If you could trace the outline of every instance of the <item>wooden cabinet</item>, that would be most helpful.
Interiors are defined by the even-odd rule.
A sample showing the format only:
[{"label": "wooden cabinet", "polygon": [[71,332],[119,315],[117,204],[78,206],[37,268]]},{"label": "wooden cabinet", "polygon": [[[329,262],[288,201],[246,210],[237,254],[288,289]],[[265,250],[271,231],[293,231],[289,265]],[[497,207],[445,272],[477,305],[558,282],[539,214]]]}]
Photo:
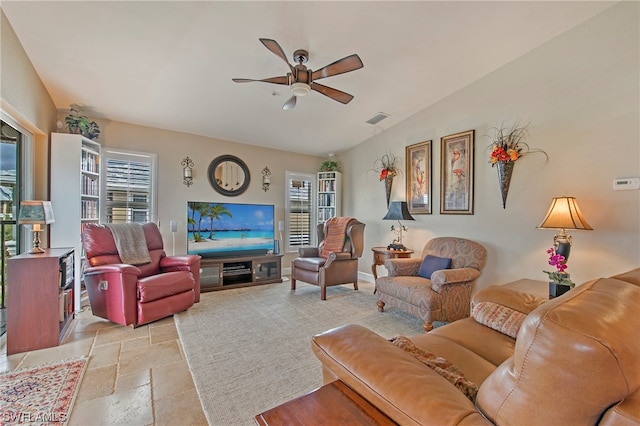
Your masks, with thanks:
[{"label": "wooden cabinet", "polygon": [[317,176],[317,219],[318,223],[323,223],[332,217],[339,216],[341,215],[341,197],[342,193],[341,189],[342,181],[342,173],[335,171],[330,172],[319,172]]},{"label": "wooden cabinet", "polygon": [[61,342],[68,330],[75,311],[74,296],[75,289],[74,262],[74,248],[47,249],[41,254],[22,254],[8,259],[8,301],[7,324],[7,355],[56,346]]},{"label": "wooden cabinet", "polygon": [[80,289],[82,278],[82,252],[81,234],[85,226],[89,223],[98,223],[100,207],[100,188],[101,147],[99,143],[76,134],[52,133],[51,138],[50,163],[50,172],[51,200],[56,222],[50,225],[50,247],[73,247],[77,255],[75,268],[77,289],[75,306],[80,307]]},{"label": "wooden cabinet", "polygon": [[200,277],[201,291],[206,291],[217,290],[254,285],[282,282],[281,271],[281,259],[283,255],[265,255],[261,256],[253,256],[226,258],[203,258],[201,261],[201,267],[202,271]]}]

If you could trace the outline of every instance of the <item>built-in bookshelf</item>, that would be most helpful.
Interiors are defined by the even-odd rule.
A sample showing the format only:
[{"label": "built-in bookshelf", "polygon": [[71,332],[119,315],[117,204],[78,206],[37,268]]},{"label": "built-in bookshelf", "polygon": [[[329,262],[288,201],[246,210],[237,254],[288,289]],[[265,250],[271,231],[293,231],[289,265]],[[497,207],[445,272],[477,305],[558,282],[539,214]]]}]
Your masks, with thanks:
[{"label": "built-in bookshelf", "polygon": [[52,133],[51,138],[50,171],[51,193],[51,200],[55,218],[55,222],[50,227],[50,247],[74,247],[76,255],[75,273],[76,277],[76,289],[74,293],[76,310],[80,305],[80,299],[84,258],[81,239],[81,235],[85,227],[91,223],[99,223],[101,183],[100,179],[101,157],[101,144],[77,134]]},{"label": "built-in bookshelf", "polygon": [[319,172],[317,175],[317,219],[318,223],[323,223],[332,217],[341,215],[341,189],[342,173],[335,171],[329,172]]}]

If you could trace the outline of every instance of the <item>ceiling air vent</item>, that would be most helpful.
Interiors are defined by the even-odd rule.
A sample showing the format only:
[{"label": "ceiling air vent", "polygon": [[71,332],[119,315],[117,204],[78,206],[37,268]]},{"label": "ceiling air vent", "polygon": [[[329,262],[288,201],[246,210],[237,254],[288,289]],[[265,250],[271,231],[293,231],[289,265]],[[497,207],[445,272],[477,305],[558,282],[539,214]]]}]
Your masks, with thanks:
[{"label": "ceiling air vent", "polygon": [[387,118],[390,115],[382,112],[378,112],[378,113],[374,115],[374,116],[367,120],[366,119],[366,123],[373,125],[374,125]]}]

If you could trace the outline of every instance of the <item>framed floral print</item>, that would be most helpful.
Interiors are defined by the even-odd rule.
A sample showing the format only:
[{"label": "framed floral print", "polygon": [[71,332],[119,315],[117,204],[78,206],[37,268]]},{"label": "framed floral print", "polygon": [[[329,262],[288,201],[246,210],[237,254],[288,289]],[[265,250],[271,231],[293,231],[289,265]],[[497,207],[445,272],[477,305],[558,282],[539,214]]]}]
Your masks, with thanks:
[{"label": "framed floral print", "polygon": [[409,211],[412,214],[432,214],[431,208],[432,204],[431,199],[431,151],[431,140],[411,145],[406,147],[406,198]]},{"label": "framed floral print", "polygon": [[440,214],[473,214],[474,198],[474,142],[475,130],[469,130],[441,138],[441,169]]}]

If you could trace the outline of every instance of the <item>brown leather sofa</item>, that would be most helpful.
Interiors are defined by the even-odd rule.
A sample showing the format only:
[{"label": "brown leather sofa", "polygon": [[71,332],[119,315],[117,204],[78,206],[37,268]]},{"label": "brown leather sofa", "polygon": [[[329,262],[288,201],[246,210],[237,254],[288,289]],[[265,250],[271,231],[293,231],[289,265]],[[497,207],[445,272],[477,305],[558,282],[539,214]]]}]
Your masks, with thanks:
[{"label": "brown leather sofa", "polygon": [[[410,338],[415,346],[445,359],[456,367],[470,381],[479,386],[474,402],[443,376],[388,340],[361,326],[346,325],[312,337],[312,349],[323,364],[323,381],[341,380],[395,421],[403,425],[470,425],[474,424],[521,425],[640,425],[640,268],[613,277],[596,279],[576,287],[561,297],[550,300],[540,299],[500,286],[485,288],[474,296],[471,308],[472,316]],[[522,317],[521,326],[510,331],[516,338],[497,330],[504,326],[505,312]],[[489,326],[481,324],[488,318],[473,314],[477,307],[499,308],[503,315],[490,317]]]}]

